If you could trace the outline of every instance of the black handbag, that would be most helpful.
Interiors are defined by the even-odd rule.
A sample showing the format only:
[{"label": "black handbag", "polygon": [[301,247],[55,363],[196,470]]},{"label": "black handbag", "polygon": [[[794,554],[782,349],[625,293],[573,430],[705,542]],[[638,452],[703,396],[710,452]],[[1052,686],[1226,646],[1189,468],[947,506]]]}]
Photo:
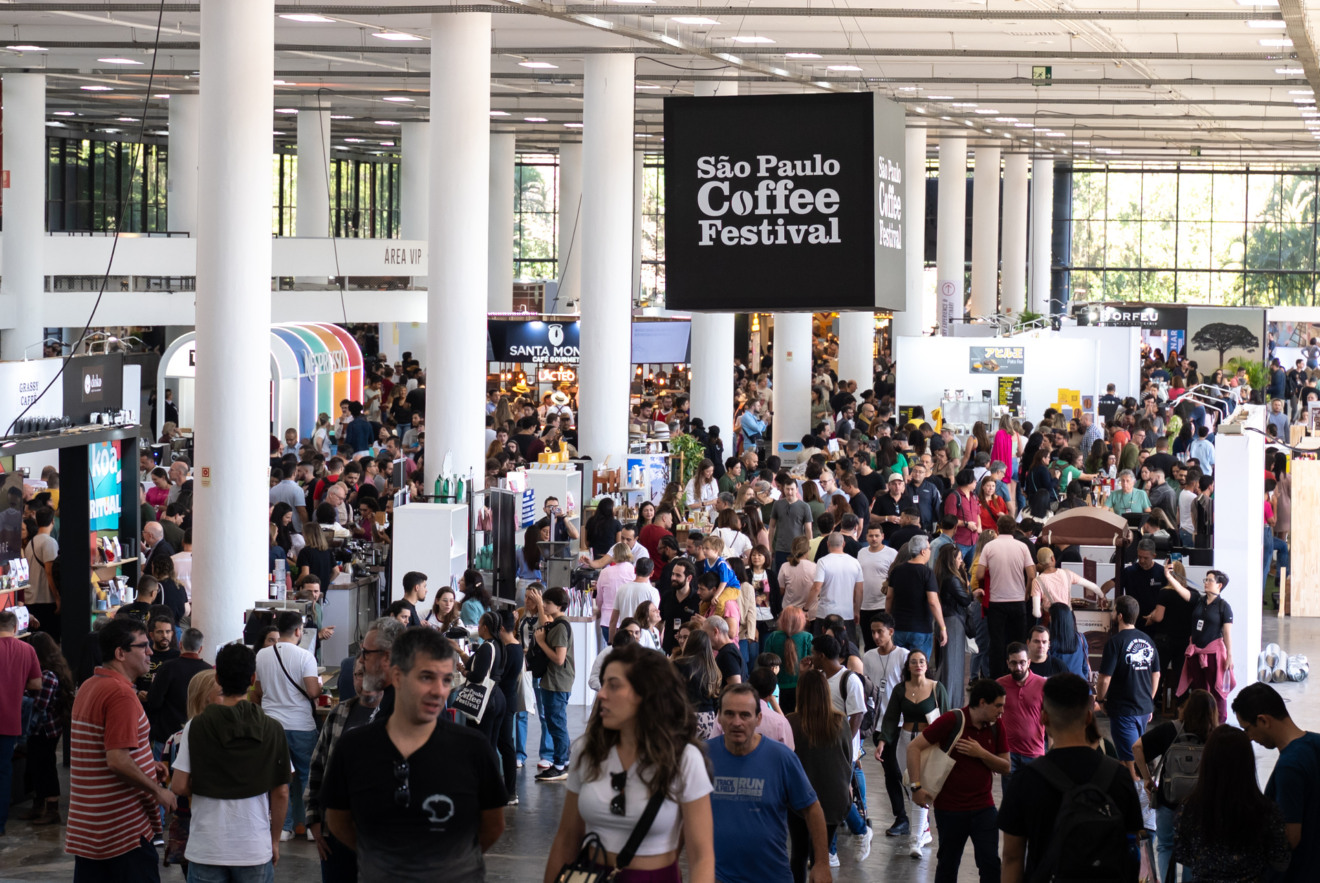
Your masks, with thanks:
[{"label": "black handbag", "polygon": [[563,866],[555,879],[555,883],[607,883],[617,878],[620,871],[628,866],[652,825],[666,797],[665,792],[661,791],[651,797],[622,850],[618,854],[618,866],[611,867],[607,862],[607,854],[597,834],[589,833],[584,837],[578,856],[574,861]]}]

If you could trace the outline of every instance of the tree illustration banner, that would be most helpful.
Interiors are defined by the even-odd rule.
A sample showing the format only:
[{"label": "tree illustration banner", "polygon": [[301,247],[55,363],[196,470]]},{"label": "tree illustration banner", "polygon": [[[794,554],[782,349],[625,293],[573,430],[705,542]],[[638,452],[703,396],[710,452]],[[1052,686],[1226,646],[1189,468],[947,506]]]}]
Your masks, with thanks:
[{"label": "tree illustration banner", "polygon": [[1209,376],[1216,368],[1225,368],[1231,360],[1246,361],[1264,361],[1266,357],[1266,333],[1265,310],[1256,308],[1208,307],[1188,306],[1187,311],[1185,357],[1196,362],[1202,376]]}]

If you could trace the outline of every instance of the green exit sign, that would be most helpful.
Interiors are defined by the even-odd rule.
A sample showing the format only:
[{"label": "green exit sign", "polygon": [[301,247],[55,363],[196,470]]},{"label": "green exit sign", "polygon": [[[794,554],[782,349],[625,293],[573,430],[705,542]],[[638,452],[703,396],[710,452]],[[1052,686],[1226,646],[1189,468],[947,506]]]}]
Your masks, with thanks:
[{"label": "green exit sign", "polygon": [[1033,66],[1032,71],[1032,78],[1033,82],[1039,85],[1051,85],[1052,77],[1052,66]]}]

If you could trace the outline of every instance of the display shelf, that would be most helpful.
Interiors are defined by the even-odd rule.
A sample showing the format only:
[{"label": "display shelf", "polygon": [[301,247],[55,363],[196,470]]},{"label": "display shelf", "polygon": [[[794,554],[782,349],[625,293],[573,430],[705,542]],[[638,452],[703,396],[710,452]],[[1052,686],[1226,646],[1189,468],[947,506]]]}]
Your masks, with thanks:
[{"label": "display shelf", "polygon": [[394,510],[393,564],[390,595],[391,601],[403,598],[403,576],[411,570],[426,573],[431,594],[450,583],[467,568],[468,508],[466,504],[412,502]]}]

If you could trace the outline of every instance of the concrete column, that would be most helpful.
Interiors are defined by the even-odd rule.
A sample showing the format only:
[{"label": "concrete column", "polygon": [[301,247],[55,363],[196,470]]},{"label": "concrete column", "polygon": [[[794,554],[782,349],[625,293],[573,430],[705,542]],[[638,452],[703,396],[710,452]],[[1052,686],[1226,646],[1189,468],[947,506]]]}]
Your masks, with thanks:
[{"label": "concrete column", "polygon": [[513,304],[512,287],[514,278],[513,259],[514,248],[515,168],[516,135],[512,133],[491,133],[490,138],[490,169],[489,173],[490,207],[489,213],[488,308],[489,312],[511,312]]},{"label": "concrete column", "polygon": [[429,122],[403,122],[401,126],[402,141],[400,171],[400,238],[407,240],[424,240],[428,238],[429,212],[426,195],[429,191],[430,169],[430,149],[431,139]]},{"label": "concrete column", "polygon": [[168,101],[169,128],[167,194],[168,229],[173,232],[195,232],[197,221],[199,128],[200,100],[199,95],[174,93]]},{"label": "concrete column", "polygon": [[426,488],[432,488],[447,456],[452,457],[452,471],[466,478],[471,470],[476,490],[484,487],[484,413],[488,240],[490,137],[490,82],[491,18],[489,13],[432,14],[431,120],[429,254],[426,413],[429,417],[425,464]]},{"label": "concrete column", "polygon": [[633,199],[632,262],[632,277],[631,300],[633,304],[638,304],[641,296],[642,236],[642,213],[644,202],[644,153],[639,150],[634,152],[634,161],[633,165],[634,177]]},{"label": "concrete column", "polygon": [[[1238,435],[1221,433],[1216,434],[1215,448],[1214,541],[1214,566],[1230,578],[1223,596],[1235,613],[1232,634],[1234,671],[1239,689],[1256,681],[1256,662],[1261,649],[1262,609],[1264,582],[1264,526],[1260,517],[1264,507],[1264,489],[1259,477],[1265,469],[1265,439],[1263,435],[1249,432]],[[1263,407],[1250,407],[1246,424],[1261,432],[1266,428]]]},{"label": "concrete column", "polygon": [[633,165],[634,60],[631,55],[605,54],[589,56],[584,60],[584,135],[582,168],[591,170],[583,179],[580,233],[582,259],[581,348],[579,406],[579,451],[590,455],[599,466],[608,457],[613,466],[622,466],[628,440],[627,420],[630,376],[632,205],[627,196],[634,186]]},{"label": "concrete column", "polygon": [[271,224],[274,0],[205,0],[201,6],[200,105],[198,204],[207,208],[198,215],[196,319],[198,365],[196,370],[194,494],[195,573],[208,576],[194,580],[193,622],[205,635],[208,657],[222,644],[241,638],[244,610],[266,595],[269,544],[265,524],[269,491],[263,477],[268,464],[272,249]]},{"label": "concrete column", "polygon": [[906,287],[905,310],[893,313],[893,336],[919,336],[925,333],[931,324],[924,319],[928,309],[924,275],[927,135],[925,127],[915,127],[906,129],[905,145],[904,222],[905,235]]},{"label": "concrete column", "polygon": [[41,303],[44,296],[44,268],[46,168],[45,74],[15,74],[3,75],[3,162],[9,185],[4,192],[4,240],[3,263],[0,267],[0,290],[9,300],[11,312],[6,330],[0,333],[0,359],[20,360],[26,357],[42,358],[44,329],[41,317]]},{"label": "concrete column", "polygon": [[1009,154],[1004,160],[1001,267],[1001,307],[1004,312],[1017,316],[1026,308],[1026,273],[1028,198],[1028,158],[1026,154]]},{"label": "concrete column", "polygon": [[939,325],[942,334],[951,334],[951,325],[955,319],[960,320],[964,313],[966,190],[966,139],[962,137],[942,137],[939,146],[938,208],[937,229],[937,295],[939,306]]},{"label": "concrete column", "polygon": [[[690,376],[691,414],[702,419],[707,427],[718,426],[728,452],[732,453],[734,421],[733,367],[734,355],[734,315],[729,313],[713,313],[693,312],[691,329],[691,371]],[[737,96],[738,82],[697,81],[693,93],[696,97]]]},{"label": "concrete column", "polygon": [[839,379],[855,380],[858,384],[858,392],[871,388],[874,377],[875,317],[873,312],[844,312],[839,314],[839,350],[837,370]]},{"label": "concrete column", "polygon": [[998,276],[1000,160],[1001,152],[999,147],[978,147],[975,152],[971,286],[971,315],[978,317],[993,315],[997,310]]},{"label": "concrete column", "polygon": [[1053,209],[1053,159],[1034,158],[1032,164],[1032,175],[1030,199],[1029,262],[1029,287],[1028,291],[1030,310],[1043,315],[1049,315],[1051,248]]},{"label": "concrete column", "polygon": [[581,219],[583,168],[583,144],[574,142],[561,142],[559,153],[558,241],[557,246],[559,287],[558,301],[560,313],[571,310],[579,313],[582,287],[582,230]]},{"label": "concrete column", "polygon": [[774,313],[773,386],[774,413],[771,429],[772,453],[777,453],[781,442],[797,443],[810,429],[810,394],[812,355],[812,313]]},{"label": "concrete column", "polygon": [[330,110],[317,105],[300,109],[297,121],[297,147],[298,169],[296,193],[296,236],[303,238],[326,238],[330,236],[330,208],[329,169],[331,146],[331,129]]}]

